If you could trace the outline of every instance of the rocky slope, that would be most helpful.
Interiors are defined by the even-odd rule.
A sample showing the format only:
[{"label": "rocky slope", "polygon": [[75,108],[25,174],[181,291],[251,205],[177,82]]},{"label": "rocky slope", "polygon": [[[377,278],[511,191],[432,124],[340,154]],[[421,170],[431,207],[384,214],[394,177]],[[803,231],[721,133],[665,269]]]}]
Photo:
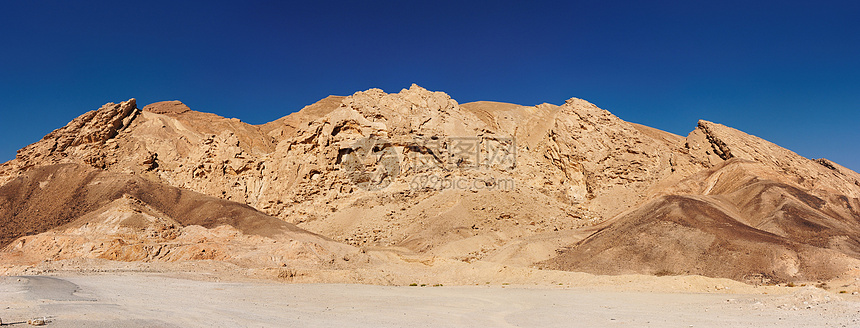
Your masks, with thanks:
[{"label": "rocky slope", "polygon": [[828,280],[847,274],[855,274],[860,267],[860,201],[857,196],[860,175],[825,159],[810,160],[761,139],[718,124],[702,121],[686,140],[693,158],[711,167],[694,174],[671,186],[662,188],[653,194],[654,199],[613,218],[599,231],[563,251],[561,255],[544,263],[547,268],[573,269],[599,273],[644,272],[673,274],[698,274],[754,281]]},{"label": "rocky slope", "polygon": [[74,258],[95,258],[124,261],[151,261],[220,260],[247,266],[267,266],[320,267],[357,251],[346,245],[340,244],[259,212],[248,206],[153,182],[136,176],[110,172],[75,164],[56,164],[35,167],[0,188],[0,224],[4,245],[9,244],[3,256],[37,260],[60,260]]},{"label": "rocky slope", "polygon": [[[602,273],[697,274],[741,280],[769,279],[773,281],[829,279],[854,272],[860,257],[856,220],[860,219],[860,175],[827,160],[809,160],[766,141],[722,125],[701,121],[687,138],[625,121],[583,100],[573,98],[560,105],[524,106],[492,102],[458,103],[447,95],[414,86],[391,95],[375,88],[345,97],[331,96],[276,121],[257,126],[193,110],[177,101],[155,103],[138,109],[134,99],[88,112],[19,152],[17,158],[0,166],[1,219],[14,223],[4,234],[3,244],[16,245],[14,238],[39,233],[69,234],[73,220],[96,220],[88,226],[111,226],[103,214],[131,208],[155,218],[166,216],[185,228],[198,225],[207,230],[229,225],[244,236],[268,237],[247,229],[248,223],[292,232],[286,237],[334,258],[356,250],[386,252],[426,262],[439,259]],[[236,221],[237,212],[203,211],[201,216],[130,192],[127,184],[105,185],[113,194],[94,205],[78,207],[42,200],[20,185],[52,170],[67,168],[164,190],[185,190],[255,212],[253,221]],[[62,215],[30,215],[9,204],[16,202]],[[67,175],[66,189],[84,188],[79,176]],[[68,190],[70,201],[87,203],[83,194]],[[160,260],[150,254],[124,260]],[[193,259],[172,254],[163,259]]]}]

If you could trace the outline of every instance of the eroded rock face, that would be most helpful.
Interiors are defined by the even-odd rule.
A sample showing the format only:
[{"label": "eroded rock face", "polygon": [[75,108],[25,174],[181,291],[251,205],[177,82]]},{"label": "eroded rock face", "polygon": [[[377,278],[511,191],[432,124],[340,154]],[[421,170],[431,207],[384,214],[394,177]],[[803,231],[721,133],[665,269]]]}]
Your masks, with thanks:
[{"label": "eroded rock face", "polygon": [[851,198],[859,198],[860,175],[826,159],[812,160],[803,157],[787,149],[778,146],[770,142],[723,125],[702,120],[688,138],[688,144],[694,156],[702,161],[706,161],[711,165],[715,165],[732,158],[743,159],[761,163],[781,173],[788,179],[818,193],[832,193],[844,195]]},{"label": "eroded rock face", "polygon": [[[586,101],[573,98],[560,105],[524,106],[492,102],[458,103],[443,92],[432,92],[415,85],[392,95],[375,88],[345,97],[331,96],[286,117],[259,126],[196,111],[178,101],[158,102],[137,110],[134,99],[87,113],[21,151],[16,159],[0,166],[0,184],[10,185],[49,164],[75,165],[238,203],[337,242],[364,249],[388,249],[468,262],[484,261],[606,273],[690,273],[737,279],[752,276],[779,280],[832,278],[844,273],[860,255],[856,221],[860,220],[860,175],[828,160],[809,160],[769,142],[719,124],[701,120],[687,138],[625,121]],[[126,260],[189,259],[185,250],[169,250],[170,256],[141,257],[112,246],[98,254],[122,254]],[[80,231],[48,224],[46,230],[23,231],[74,235]],[[723,262],[738,252],[752,254],[727,269]],[[184,223],[167,233],[173,237],[192,233]],[[315,240],[309,244],[329,250],[341,247]],[[837,263],[822,269],[816,266],[829,258]],[[163,242],[155,236],[146,249]],[[70,221],[88,213],[71,214]],[[243,236],[241,243],[254,244]]]},{"label": "eroded rock face", "polygon": [[96,167],[106,167],[105,154],[101,151],[107,141],[117,136],[118,133],[129,126],[138,113],[135,98],[118,104],[109,103],[96,110],[85,113],[72,121],[64,127],[51,132],[40,141],[18,151],[17,159],[29,165],[54,163],[59,162],[65,157],[74,157]]},{"label": "eroded rock face", "polygon": [[[309,212],[320,204],[353,194],[355,187],[349,172],[341,166],[343,152],[368,138],[381,140],[396,153],[400,174],[390,177],[398,193],[419,174],[429,173],[449,177],[512,179],[525,188],[539,192],[567,204],[585,204],[606,218],[633,205],[637,195],[657,181],[705,167],[694,163],[683,151],[681,137],[624,122],[608,112],[582,100],[572,99],[560,107],[546,104],[533,107],[510,105],[504,110],[489,109],[477,103],[464,108],[445,94],[414,86],[396,94],[387,94],[376,88],[347,97],[330,97],[297,113],[261,126],[252,126],[239,121],[193,111],[179,101],[162,102],[148,105],[141,111],[133,109],[133,101],[117,105],[108,105],[97,111],[85,114],[40,142],[26,148],[15,162],[21,167],[40,164],[39,156],[49,159],[51,163],[82,162],[111,171],[140,175],[175,186],[189,189],[224,199],[239,201],[292,222],[305,221],[300,216],[319,217],[322,213]],[[454,154],[453,144],[462,140],[476,141],[478,154]],[[489,156],[490,148],[503,150],[507,161],[496,163]],[[89,137],[89,126],[111,126],[98,138]],[[58,140],[93,140],[88,145]],[[415,163],[427,156],[432,156],[430,163]],[[61,151],[53,152],[54,144],[62,144]],[[114,122],[127,121],[114,129]],[[433,151],[424,146],[437,145]]]}]

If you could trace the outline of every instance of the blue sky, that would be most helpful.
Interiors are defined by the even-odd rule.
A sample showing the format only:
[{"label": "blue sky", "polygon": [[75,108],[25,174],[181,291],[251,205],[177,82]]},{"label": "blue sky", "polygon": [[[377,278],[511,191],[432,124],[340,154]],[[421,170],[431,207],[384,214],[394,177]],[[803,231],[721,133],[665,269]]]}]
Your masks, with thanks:
[{"label": "blue sky", "polygon": [[431,90],[445,91],[460,102],[490,100],[532,105],[544,102],[559,104],[572,97],[584,98],[626,120],[685,135],[695,128],[698,118],[723,123],[769,140],[809,158],[825,157],[860,172],[860,18],[860,3],[849,1],[810,2],[788,1],[668,1],[472,2],[422,1],[362,2],[209,1],[193,2],[167,1],[33,1],[3,1],[0,8],[0,161],[12,160],[17,149],[33,142],[77,116],[103,104],[137,97],[139,106],[158,101],[179,99],[195,109],[258,124],[277,119],[331,94],[345,95],[375,87],[394,93],[415,83]]}]

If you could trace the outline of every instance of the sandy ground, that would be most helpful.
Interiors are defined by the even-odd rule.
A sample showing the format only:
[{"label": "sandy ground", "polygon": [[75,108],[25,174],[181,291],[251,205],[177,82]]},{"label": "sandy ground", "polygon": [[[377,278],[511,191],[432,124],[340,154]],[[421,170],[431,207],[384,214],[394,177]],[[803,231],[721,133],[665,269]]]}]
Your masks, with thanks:
[{"label": "sandy ground", "polygon": [[850,295],[841,296],[812,287],[796,288],[779,295],[636,292],[617,288],[494,286],[421,287],[326,284],[290,284],[270,282],[219,282],[195,280],[162,274],[66,276],[16,276],[0,278],[0,316],[5,326],[43,316],[50,320],[48,327],[330,327],[718,327],[855,327],[860,326],[860,299]]}]

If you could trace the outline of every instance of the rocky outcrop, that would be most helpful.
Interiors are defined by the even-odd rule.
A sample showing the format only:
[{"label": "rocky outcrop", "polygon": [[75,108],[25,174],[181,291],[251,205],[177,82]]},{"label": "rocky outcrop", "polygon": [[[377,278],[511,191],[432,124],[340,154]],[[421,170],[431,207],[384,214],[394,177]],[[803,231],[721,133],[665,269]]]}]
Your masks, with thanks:
[{"label": "rocky outcrop", "polygon": [[723,125],[700,120],[697,128],[687,138],[687,144],[695,158],[712,165],[716,165],[730,158],[738,158],[761,163],[781,173],[788,179],[818,193],[832,193],[844,195],[853,198],[860,197],[860,174],[852,171],[826,160],[824,165],[821,160],[810,160],[795,153],[770,142]]},{"label": "rocky outcrop", "polygon": [[[529,106],[491,102],[459,103],[447,95],[414,85],[395,94],[372,89],[344,97],[330,96],[295,113],[260,126],[193,110],[179,101],[158,102],[137,110],[133,99],[84,114],[38,142],[21,150],[17,159],[0,166],[0,183],[15,203],[50,204],[41,212],[10,206],[3,216],[32,219],[11,235],[54,234],[41,241],[67,236],[72,256],[85,256],[80,239],[96,230],[113,237],[115,215],[96,214],[140,210],[153,236],[119,246],[102,248],[92,254],[125,254],[115,259],[138,260],[193,259],[191,248],[175,248],[161,235],[214,238],[247,246],[272,237],[244,229],[308,231],[331,240],[296,232],[306,249],[325,249],[320,254],[341,254],[336,249],[390,250],[399,254],[467,262],[482,261],[604,273],[691,273],[738,279],[753,276],[775,280],[828,279],[844,273],[860,255],[855,222],[859,220],[860,175],[828,160],[812,161],[764,140],[719,124],[703,121],[686,137],[627,122],[584,100],[573,98],[560,105],[544,104]],[[57,164],[88,168],[79,176],[61,175],[65,186],[88,192],[82,196],[49,199],[29,180],[48,181],[45,166]],[[133,191],[142,184],[157,194],[176,195],[178,190],[192,191],[222,207],[208,207],[196,202],[218,221],[196,221],[194,212],[170,212],[191,204]],[[141,201],[146,211],[121,200],[124,194],[113,194],[103,202],[93,202],[90,175],[115,178],[130,184],[105,184]],[[93,220],[87,229],[66,226],[85,216]],[[161,249],[154,253],[129,253],[131,249]],[[737,271],[718,261],[738,265]],[[198,224],[209,232],[196,233]]]},{"label": "rocky outcrop", "polygon": [[96,110],[90,111],[74,119],[64,127],[51,132],[40,141],[18,151],[17,159],[26,166],[41,164],[62,162],[66,157],[85,162],[93,166],[105,168],[106,164],[104,150],[107,141],[117,136],[119,132],[128,127],[136,117],[139,112],[136,107],[135,98],[118,104],[109,103]]}]

